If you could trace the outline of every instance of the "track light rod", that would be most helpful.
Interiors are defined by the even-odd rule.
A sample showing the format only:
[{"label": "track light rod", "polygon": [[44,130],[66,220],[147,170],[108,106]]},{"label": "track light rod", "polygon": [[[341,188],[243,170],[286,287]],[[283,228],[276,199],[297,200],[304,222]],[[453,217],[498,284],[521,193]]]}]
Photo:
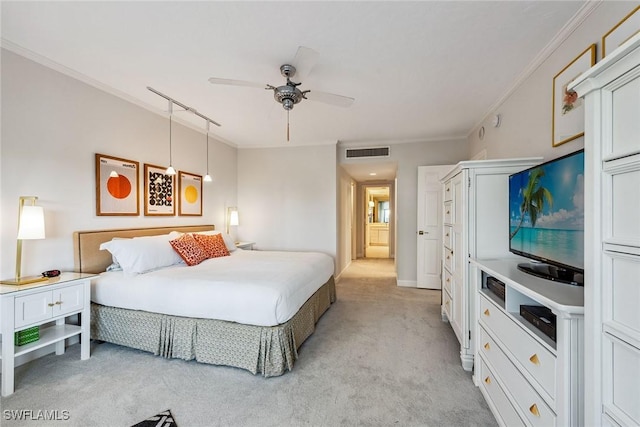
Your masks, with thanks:
[{"label": "track light rod", "polygon": [[187,106],[184,104],[158,91],[153,88],[148,86],[147,89],[152,92],[166,99],[171,103],[175,104],[192,113],[204,119],[208,122],[212,123],[219,127],[222,125],[198,112],[195,108]]}]

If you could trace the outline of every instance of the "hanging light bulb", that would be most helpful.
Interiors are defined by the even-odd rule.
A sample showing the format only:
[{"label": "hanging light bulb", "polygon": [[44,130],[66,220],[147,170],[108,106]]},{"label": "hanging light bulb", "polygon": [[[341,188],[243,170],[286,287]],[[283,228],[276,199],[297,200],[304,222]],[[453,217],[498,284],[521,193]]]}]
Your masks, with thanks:
[{"label": "hanging light bulb", "polygon": [[176,172],[172,165],[172,105],[173,105],[171,101],[169,101],[169,150],[170,164],[168,168],[166,169],[165,173],[168,175],[176,175]]},{"label": "hanging light bulb", "polygon": [[206,142],[207,162],[207,172],[203,179],[204,182],[211,182],[212,178],[209,174],[209,144],[208,140],[209,126],[209,120],[207,120],[206,123]]}]

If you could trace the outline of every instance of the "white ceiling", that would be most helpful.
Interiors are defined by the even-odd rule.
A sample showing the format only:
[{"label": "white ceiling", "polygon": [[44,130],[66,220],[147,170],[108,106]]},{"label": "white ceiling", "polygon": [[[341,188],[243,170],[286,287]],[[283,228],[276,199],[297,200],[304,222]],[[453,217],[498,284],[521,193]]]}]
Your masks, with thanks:
[{"label": "white ceiling", "polygon": [[[145,89],[148,85],[203,113],[223,126],[211,128],[211,134],[238,147],[275,146],[286,145],[286,112],[274,100],[271,91],[246,87],[211,85],[207,79],[212,76],[280,85],[284,82],[278,66],[293,59],[299,45],[319,51],[319,60],[300,88],[329,92],[356,98],[352,107],[342,108],[304,100],[291,111],[291,145],[334,143],[387,143],[467,136],[495,105],[536,57],[583,5],[582,1],[529,1],[324,2],[1,2],[3,46],[54,62],[118,93],[123,93],[151,107],[167,111],[167,101]],[[204,120],[184,111],[175,115],[204,129]]]}]

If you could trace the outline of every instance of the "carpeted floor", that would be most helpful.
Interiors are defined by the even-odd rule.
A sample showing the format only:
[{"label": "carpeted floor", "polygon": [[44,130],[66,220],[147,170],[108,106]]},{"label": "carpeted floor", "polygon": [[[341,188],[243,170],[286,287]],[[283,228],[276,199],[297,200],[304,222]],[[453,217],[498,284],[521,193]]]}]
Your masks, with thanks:
[{"label": "carpeted floor", "polygon": [[[356,260],[344,274],[337,286],[338,299],[319,321],[316,331],[302,346],[294,370],[280,377],[266,379],[238,369],[160,358],[146,353],[109,344],[92,344],[92,357],[86,361],[79,361],[79,345],[74,345],[62,356],[48,355],[16,369],[16,393],[2,400],[2,426],[131,426],[156,413],[170,409],[179,427],[251,426],[495,426],[495,421],[478,389],[472,384],[471,375],[460,368],[458,343],[449,325],[440,321],[440,292],[396,287],[392,260]],[[68,411],[68,420],[46,421],[11,421],[10,410]]]}]

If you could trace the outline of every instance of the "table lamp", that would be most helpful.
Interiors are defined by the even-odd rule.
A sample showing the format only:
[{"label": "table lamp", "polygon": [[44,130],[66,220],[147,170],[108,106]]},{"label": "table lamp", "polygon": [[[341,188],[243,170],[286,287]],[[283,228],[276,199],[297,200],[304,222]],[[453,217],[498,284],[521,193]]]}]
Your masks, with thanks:
[{"label": "table lamp", "polygon": [[22,255],[22,240],[45,239],[44,211],[42,207],[34,205],[38,197],[32,196],[20,196],[19,201],[18,229],[17,240],[16,263],[16,269],[15,278],[1,281],[0,284],[13,285],[22,285],[47,280],[47,278],[40,276],[22,277],[21,273]]}]

